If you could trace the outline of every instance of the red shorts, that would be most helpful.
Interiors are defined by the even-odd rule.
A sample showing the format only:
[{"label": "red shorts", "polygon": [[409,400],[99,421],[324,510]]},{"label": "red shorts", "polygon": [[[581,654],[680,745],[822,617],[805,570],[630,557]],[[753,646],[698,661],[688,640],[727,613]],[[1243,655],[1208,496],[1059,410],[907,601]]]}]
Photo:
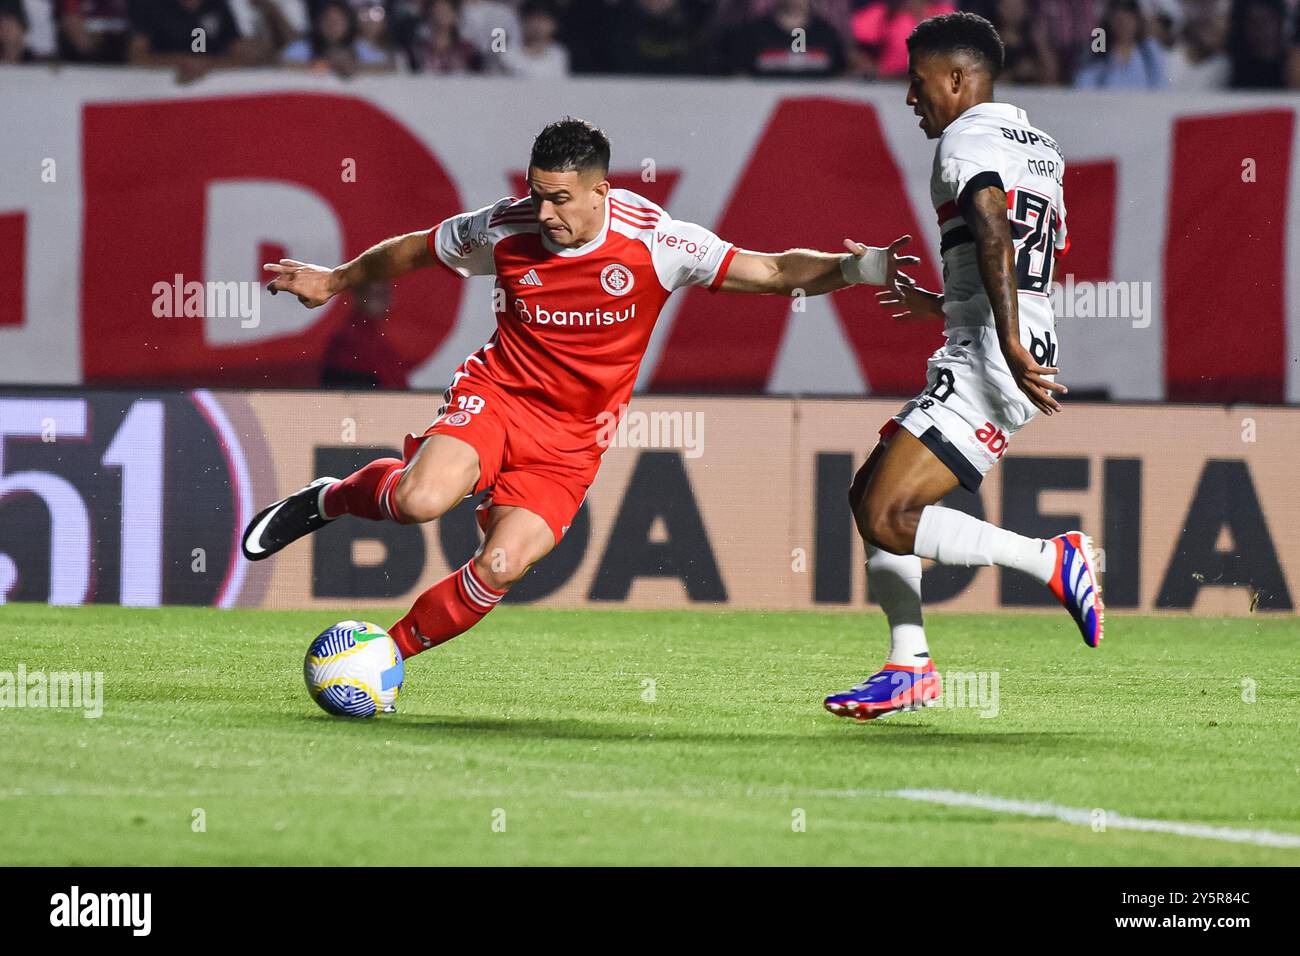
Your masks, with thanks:
[{"label": "red shorts", "polygon": [[556,427],[536,406],[495,390],[481,382],[473,383],[463,379],[449,391],[445,408],[422,435],[409,434],[404,443],[404,456],[408,462],[426,438],[437,433],[454,437],[476,448],[481,472],[473,493],[489,491],[491,506],[518,506],[538,515],[549,525],[557,544],[567,531],[599,469],[601,458],[598,446],[574,451],[573,432]]}]

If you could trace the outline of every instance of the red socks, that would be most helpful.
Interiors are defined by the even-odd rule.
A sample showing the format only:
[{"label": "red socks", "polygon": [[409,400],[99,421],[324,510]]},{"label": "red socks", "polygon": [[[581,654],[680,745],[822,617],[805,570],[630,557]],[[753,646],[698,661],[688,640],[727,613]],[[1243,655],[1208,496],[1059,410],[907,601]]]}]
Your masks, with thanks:
[{"label": "red socks", "polygon": [[384,458],[373,461],[345,479],[327,489],[323,501],[326,516],[332,518],[347,514],[372,520],[390,520],[405,523],[396,511],[393,501],[393,493],[404,469],[404,461],[392,458]]},{"label": "red socks", "polygon": [[[444,642],[472,627],[501,600],[505,592],[494,590],[481,580],[470,562],[440,581],[421,595],[408,614],[390,628],[389,632],[405,659]],[[326,490],[323,500],[325,514],[331,518],[347,514],[372,520],[391,520],[405,524],[393,501],[395,489],[404,469],[404,461],[385,457],[372,462]]]},{"label": "red socks", "polygon": [[404,659],[445,642],[467,630],[479,621],[501,600],[505,592],[495,590],[483,583],[474,569],[471,561],[437,583],[422,594],[407,615],[387,630],[398,645]]}]

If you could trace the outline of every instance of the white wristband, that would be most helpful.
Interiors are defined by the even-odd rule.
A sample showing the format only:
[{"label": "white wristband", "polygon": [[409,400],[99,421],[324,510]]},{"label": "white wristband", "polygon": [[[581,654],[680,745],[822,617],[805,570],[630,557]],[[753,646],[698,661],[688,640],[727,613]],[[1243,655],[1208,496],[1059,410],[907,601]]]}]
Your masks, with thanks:
[{"label": "white wristband", "polygon": [[845,281],[850,284],[860,284],[864,283],[877,286],[883,286],[886,280],[888,260],[888,249],[881,247],[868,247],[862,256],[847,254],[841,257],[841,272]]}]

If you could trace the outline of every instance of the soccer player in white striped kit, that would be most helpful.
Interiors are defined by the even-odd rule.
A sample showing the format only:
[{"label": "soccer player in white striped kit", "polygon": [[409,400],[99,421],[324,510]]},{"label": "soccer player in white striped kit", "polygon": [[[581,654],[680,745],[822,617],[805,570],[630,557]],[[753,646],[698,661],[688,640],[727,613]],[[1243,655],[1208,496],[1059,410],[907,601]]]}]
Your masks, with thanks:
[{"label": "soccer player in white striped kit", "polygon": [[901,309],[896,316],[944,316],[947,343],[928,360],[927,388],[880,429],[880,441],[854,479],[849,496],[856,524],[867,546],[868,577],[891,626],[891,649],[884,668],[851,689],[825,698],[825,707],[836,715],[868,720],[934,703],[942,692],[924,631],[921,598],[922,558],[960,566],[1000,565],[1026,572],[1050,588],[1073,618],[1088,646],[1096,648],[1103,635],[1103,605],[1091,539],[1077,530],[1046,539],[1027,538],[937,503],[959,485],[973,491],[1005,452],[1012,437],[1040,411],[1049,416],[1060,411],[1055,322],[1048,294],[1056,256],[1068,249],[1062,153],[1051,137],[1030,125],[1022,109],[994,101],[994,83],[1003,64],[1004,46],[993,25],[975,14],[955,13],[922,21],[908,39],[910,59],[908,98],[928,139],[938,139],[931,181],[932,198],[941,226],[944,291],[941,295],[918,288],[904,273],[880,297],[883,304]]}]

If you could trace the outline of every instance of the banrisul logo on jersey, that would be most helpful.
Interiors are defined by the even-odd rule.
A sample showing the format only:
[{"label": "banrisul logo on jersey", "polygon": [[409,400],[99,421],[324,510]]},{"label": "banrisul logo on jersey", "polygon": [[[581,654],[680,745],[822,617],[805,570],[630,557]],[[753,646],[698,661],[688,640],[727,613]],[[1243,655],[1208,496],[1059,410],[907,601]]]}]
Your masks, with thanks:
[{"label": "banrisul logo on jersey", "polygon": [[517,298],[515,302],[515,310],[520,320],[526,324],[538,326],[576,327],[607,326],[626,322],[636,317],[636,303],[621,310],[577,310],[549,309],[537,303],[531,305],[522,298]]}]

